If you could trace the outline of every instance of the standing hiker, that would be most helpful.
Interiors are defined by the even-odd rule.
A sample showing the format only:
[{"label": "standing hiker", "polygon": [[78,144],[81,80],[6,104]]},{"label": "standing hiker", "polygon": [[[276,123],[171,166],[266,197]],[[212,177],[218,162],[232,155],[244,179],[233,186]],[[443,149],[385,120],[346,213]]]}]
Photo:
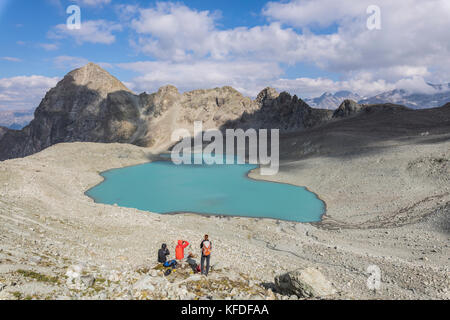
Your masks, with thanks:
[{"label": "standing hiker", "polygon": [[[212,245],[211,241],[209,239],[208,235],[204,235],[204,239],[201,243],[200,248],[202,249],[201,264],[201,273],[206,275],[207,276],[209,272],[210,264],[210,259],[211,255]],[[204,263],[206,259],[206,271],[204,271]]]},{"label": "standing hiker", "polygon": [[158,255],[158,262],[161,263],[165,263],[167,260],[167,256],[171,254],[170,253],[168,249],[166,244],[162,244],[162,246],[160,250],[159,248]]},{"label": "standing hiker", "polygon": [[176,261],[177,259],[181,266],[182,263],[183,258],[184,260],[184,250],[189,244],[189,242],[182,240],[178,240],[178,245],[176,246],[175,253]]}]

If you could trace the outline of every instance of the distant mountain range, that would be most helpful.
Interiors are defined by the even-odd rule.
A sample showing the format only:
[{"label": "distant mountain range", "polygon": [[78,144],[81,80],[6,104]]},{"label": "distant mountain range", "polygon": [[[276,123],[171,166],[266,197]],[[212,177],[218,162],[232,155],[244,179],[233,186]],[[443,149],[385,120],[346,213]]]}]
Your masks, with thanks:
[{"label": "distant mountain range", "polygon": [[10,129],[19,130],[23,128],[27,125],[33,120],[34,116],[34,111],[32,110],[18,111],[1,111],[0,109],[0,126],[6,127]]},{"label": "distant mountain range", "polygon": [[403,89],[397,89],[390,91],[371,97],[362,97],[355,93],[348,91],[340,91],[333,94],[326,92],[322,96],[303,100],[311,106],[311,107],[325,109],[337,109],[344,100],[353,100],[361,104],[380,104],[389,103],[402,105],[414,109],[421,109],[439,107],[450,101],[450,83],[446,84],[435,84],[427,83],[435,91],[430,93],[412,93]]},{"label": "distant mountain range", "polygon": [[[435,84],[427,83],[430,87],[431,93],[412,93],[402,89],[397,89],[379,94],[372,97],[364,97],[349,91],[339,91],[333,94],[326,92],[319,97],[303,99],[309,106],[316,109],[335,110],[346,100],[352,100],[360,104],[382,104],[389,103],[401,105],[414,109],[420,109],[440,107],[450,101],[450,83],[446,84]],[[16,130],[20,130],[29,124],[34,119],[34,110],[27,110],[25,111],[0,111],[0,127],[4,127]]]},{"label": "distant mountain range", "polygon": [[358,101],[362,99],[363,97],[349,91],[339,91],[334,94],[326,92],[319,97],[313,98],[308,98],[304,100],[307,104],[314,108],[333,110],[338,108],[344,100],[349,100]]}]

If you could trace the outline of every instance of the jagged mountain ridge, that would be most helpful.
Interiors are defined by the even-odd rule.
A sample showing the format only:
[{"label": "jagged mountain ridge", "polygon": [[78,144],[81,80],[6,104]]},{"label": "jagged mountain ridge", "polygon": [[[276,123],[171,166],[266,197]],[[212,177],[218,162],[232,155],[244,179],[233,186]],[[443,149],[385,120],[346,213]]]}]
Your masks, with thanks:
[{"label": "jagged mountain ridge", "polygon": [[348,91],[339,91],[334,94],[326,92],[319,97],[303,99],[312,107],[333,110],[337,109],[344,100],[353,100],[361,104],[383,104],[388,103],[402,105],[411,108],[416,109],[435,108],[443,105],[450,101],[450,84],[436,84],[426,83],[435,92],[427,93],[417,93],[402,89],[397,89],[381,93],[371,97],[362,97],[356,93]]},{"label": "jagged mountain ridge", "polygon": [[344,100],[351,100],[358,101],[364,98],[355,93],[348,91],[339,91],[333,94],[328,92],[323,93],[320,97],[303,99],[312,107],[316,108],[332,110],[336,109]]},{"label": "jagged mountain ridge", "polygon": [[357,101],[361,104],[371,104],[390,103],[403,105],[410,108],[417,109],[433,108],[441,106],[450,101],[450,86],[440,85],[434,85],[428,84],[437,92],[433,93],[412,93],[403,89],[397,89],[390,91],[368,98]]},{"label": "jagged mountain ridge", "polygon": [[262,91],[256,100],[246,97],[231,87],[227,87],[204,90],[196,90],[181,94],[174,86],[166,86],[151,94],[144,93],[136,95],[127,88],[117,79],[95,64],[90,63],[69,73],[53,88],[47,93],[35,112],[35,119],[21,131],[6,130],[0,138],[0,160],[28,156],[57,143],[78,141],[87,142],[109,142],[129,143],[145,147],[164,148],[170,146],[172,133],[175,129],[184,128],[193,131],[193,121],[203,121],[203,129],[250,126],[256,128],[263,127],[280,128],[282,132],[303,129],[331,119],[332,112],[313,109],[300,99],[287,93],[278,93],[273,89],[268,88]]},{"label": "jagged mountain ridge", "polygon": [[154,148],[156,152],[165,150],[173,144],[171,137],[174,130],[182,128],[187,129],[193,134],[193,121],[203,121],[203,130],[219,128],[223,131],[227,128],[265,128],[269,129],[276,128],[282,133],[296,132],[360,114],[376,111],[388,112],[407,108],[390,104],[375,106],[361,105],[351,100],[344,100],[336,111],[312,108],[303,100],[286,92],[278,93],[274,88],[266,88],[253,100],[243,95],[231,87],[226,87],[180,93],[175,87],[168,85],[151,94],[143,93],[136,95],[109,73],[93,63],[89,63],[85,66],[68,73],[55,87],[48,91],[35,112],[35,119],[22,130],[10,130],[6,128],[0,128],[0,161],[30,155],[57,143],[68,142],[82,142],[125,143]]}]

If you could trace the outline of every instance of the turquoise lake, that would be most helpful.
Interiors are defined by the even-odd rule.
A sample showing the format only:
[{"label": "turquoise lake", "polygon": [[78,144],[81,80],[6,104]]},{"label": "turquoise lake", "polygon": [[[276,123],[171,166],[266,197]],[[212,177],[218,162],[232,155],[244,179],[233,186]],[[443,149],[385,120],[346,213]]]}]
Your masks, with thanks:
[{"label": "turquoise lake", "polygon": [[164,214],[183,212],[217,215],[239,216],[261,218],[269,218],[301,222],[319,222],[325,211],[325,204],[313,193],[302,187],[285,184],[253,180],[247,177],[248,172],[258,166],[250,164],[208,165],[176,165],[169,161],[158,161],[140,165],[107,171],[101,174],[105,178],[103,182],[85,193],[97,202]]}]

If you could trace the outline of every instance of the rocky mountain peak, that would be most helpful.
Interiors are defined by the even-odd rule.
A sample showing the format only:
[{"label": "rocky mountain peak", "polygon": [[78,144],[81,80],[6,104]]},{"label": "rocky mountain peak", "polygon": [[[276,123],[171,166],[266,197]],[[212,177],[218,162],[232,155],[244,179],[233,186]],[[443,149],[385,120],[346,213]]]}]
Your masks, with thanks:
[{"label": "rocky mountain peak", "polygon": [[176,94],[176,95],[180,94],[178,90],[175,86],[171,85],[165,85],[167,86],[160,87],[158,91],[158,94],[163,94],[161,95],[168,94]]},{"label": "rocky mountain peak", "polygon": [[64,79],[59,83],[62,85],[66,85],[68,84],[83,87],[98,92],[101,96],[105,97],[109,93],[120,91],[124,91],[131,92],[124,84],[105,70],[96,64],[92,63],[88,63],[88,64],[80,68],[74,70],[67,74]]},{"label": "rocky mountain peak", "polygon": [[259,104],[262,105],[263,105],[266,100],[271,100],[275,99],[280,95],[276,90],[276,89],[269,87],[267,87],[261,91],[258,95],[255,101]]}]

